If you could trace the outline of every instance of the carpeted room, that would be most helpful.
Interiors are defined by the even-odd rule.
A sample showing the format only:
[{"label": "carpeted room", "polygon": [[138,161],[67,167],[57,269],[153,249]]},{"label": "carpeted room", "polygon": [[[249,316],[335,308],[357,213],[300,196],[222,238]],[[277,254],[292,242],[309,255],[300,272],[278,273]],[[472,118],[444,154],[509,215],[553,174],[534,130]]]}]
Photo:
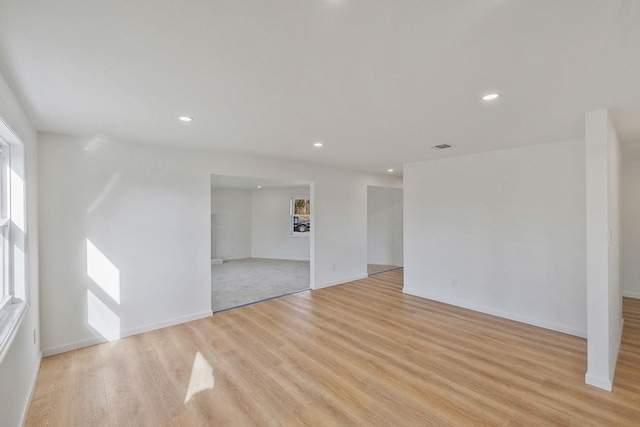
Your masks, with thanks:
[{"label": "carpeted room", "polygon": [[[310,250],[313,230],[310,197],[310,183],[234,176],[211,175],[211,305],[214,312],[220,311],[310,288]],[[367,274],[374,274],[403,266],[402,239],[402,189],[368,186],[367,194]]]},{"label": "carpeted room", "polygon": [[[211,279],[211,304],[214,312],[310,288],[310,242],[311,238],[310,209],[310,186],[308,182],[272,180],[258,178],[211,175],[211,256],[212,260]],[[294,215],[294,204],[296,200],[308,201],[301,212],[308,215]],[[308,221],[302,232],[292,228],[297,219]]]}]

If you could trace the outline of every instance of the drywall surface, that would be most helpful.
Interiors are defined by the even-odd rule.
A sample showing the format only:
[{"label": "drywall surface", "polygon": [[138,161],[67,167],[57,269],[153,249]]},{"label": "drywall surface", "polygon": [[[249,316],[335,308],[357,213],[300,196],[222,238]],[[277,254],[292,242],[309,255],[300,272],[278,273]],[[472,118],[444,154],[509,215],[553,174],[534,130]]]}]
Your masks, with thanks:
[{"label": "drywall surface", "polygon": [[609,235],[608,283],[609,299],[609,376],[613,382],[621,342],[623,326],[622,307],[622,292],[620,279],[621,251],[620,215],[621,193],[621,176],[622,162],[620,142],[615,128],[609,117],[607,121],[608,139],[608,185]]},{"label": "drywall surface", "polygon": [[640,298],[640,184],[640,158],[627,159],[625,151],[623,156],[622,171],[621,223],[621,242],[622,246],[621,271],[622,292],[624,296],[636,298]]},{"label": "drywall surface", "polygon": [[585,378],[587,383],[606,390],[612,390],[613,381],[622,332],[622,307],[620,283],[620,231],[619,222],[621,153],[619,141],[606,109],[586,114],[586,147],[587,267],[588,347],[588,368]]},{"label": "drywall surface", "polygon": [[388,188],[369,186],[368,191],[368,217],[367,221],[368,239],[368,263],[374,264],[403,266],[403,204],[402,189],[394,188]]},{"label": "drywall surface", "polygon": [[22,242],[24,246],[18,250],[28,250],[26,279],[29,296],[29,306],[24,318],[0,366],[0,425],[13,426],[22,425],[39,368],[41,355],[40,346],[39,296],[38,241],[38,188],[37,133],[29,122],[2,75],[0,75],[0,117],[21,140],[24,145],[22,150],[25,158],[24,170],[15,172],[25,179],[26,195],[26,228]]},{"label": "drywall surface", "polygon": [[130,146],[100,140],[88,140],[40,135],[39,146],[42,161],[40,165],[41,203],[44,214],[40,216],[41,232],[41,270],[46,279],[41,282],[43,333],[43,348],[46,355],[155,328],[210,315],[210,184],[190,168],[186,159],[148,147]]},{"label": "drywall surface", "polygon": [[[210,280],[211,174],[312,182],[311,189],[313,225],[310,238],[311,287],[319,288],[366,276],[367,245],[366,241],[367,185],[402,186],[401,180],[391,177],[246,156],[223,155],[207,152],[47,134],[39,137],[41,200],[41,245],[43,350],[49,354],[87,345],[117,336],[136,333],[210,314]],[[96,277],[91,266],[102,266],[103,274]]]},{"label": "drywall surface", "polygon": [[244,189],[232,189],[212,188],[211,193],[211,258],[221,258],[225,260],[247,258],[251,257],[252,215],[252,191]]},{"label": "drywall surface", "polygon": [[[310,261],[310,231],[303,234],[291,234],[290,229],[290,207],[291,197],[296,196],[309,197],[309,188],[267,188],[252,190],[252,257],[257,258],[300,260]],[[310,227],[313,229],[313,222]]]},{"label": "drywall surface", "polygon": [[416,295],[580,336],[586,336],[585,233],[584,141],[572,140],[409,164],[404,167],[404,190],[405,292]]}]

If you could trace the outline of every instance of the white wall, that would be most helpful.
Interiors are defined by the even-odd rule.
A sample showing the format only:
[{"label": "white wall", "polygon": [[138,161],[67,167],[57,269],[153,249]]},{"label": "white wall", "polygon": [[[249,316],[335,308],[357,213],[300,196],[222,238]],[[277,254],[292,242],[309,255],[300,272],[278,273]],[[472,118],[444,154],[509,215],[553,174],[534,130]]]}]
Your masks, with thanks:
[{"label": "white wall", "polygon": [[[0,424],[4,426],[18,426],[22,424],[29,402],[30,395],[34,386],[40,363],[41,354],[40,349],[39,292],[38,283],[39,278],[38,259],[38,188],[37,135],[35,130],[29,122],[2,75],[0,75],[0,115],[24,144],[27,216],[26,231],[26,247],[28,252],[27,275],[27,287],[29,294],[29,305],[28,310],[0,366]],[[34,332],[36,339],[34,344]]]},{"label": "white wall", "polygon": [[[189,163],[178,155],[149,148],[105,142],[101,144],[86,140],[45,135],[40,136],[39,147],[42,161],[40,165],[41,239],[42,303],[41,308],[44,353],[50,354],[162,326],[210,315],[210,185],[197,174],[189,171]],[[90,271],[95,264],[98,276]]]},{"label": "white wall", "polygon": [[368,263],[374,264],[403,266],[403,204],[402,189],[394,188],[388,188],[369,186],[368,191],[368,218],[367,222],[368,236]]},{"label": "white wall", "polygon": [[211,188],[211,252],[212,258],[218,257],[226,260],[247,258],[251,257],[252,223],[252,191],[244,189],[233,189]]},{"label": "white wall", "polygon": [[620,142],[615,128],[609,118],[607,122],[608,138],[608,187],[609,227],[610,231],[608,268],[609,312],[609,375],[613,383],[618,355],[622,338],[623,325],[622,304],[622,292],[620,279],[621,249],[620,207],[621,199],[621,175],[622,163]]},{"label": "white wall", "polygon": [[[257,258],[299,260],[310,261],[310,233],[306,233],[302,236],[290,234],[290,201],[292,196],[304,196],[309,197],[309,188],[295,188],[267,188],[252,190],[252,257]],[[311,229],[315,228],[312,221]]]},{"label": "white wall", "polygon": [[[114,142],[94,143],[84,138],[42,134],[39,141],[41,198],[41,247],[43,348],[49,354],[89,344],[104,339],[101,332],[89,324],[88,308],[111,319],[115,325],[105,325],[105,334],[129,334],[210,314],[210,175],[258,176],[278,180],[298,180],[310,182],[314,223],[311,234],[315,267],[311,272],[312,287],[319,288],[366,276],[366,243],[367,185],[401,186],[401,180],[389,177],[244,156],[219,155],[208,152]],[[120,277],[120,304],[106,294],[87,274],[87,238],[113,264],[109,278]],[[95,294],[88,302],[87,291]]]},{"label": "white wall", "polygon": [[585,150],[583,140],[572,140],[409,164],[404,167],[405,292],[416,295],[580,336],[586,336],[585,241]]},{"label": "white wall", "polygon": [[588,315],[588,369],[585,377],[586,383],[611,391],[622,332],[622,305],[620,283],[620,235],[619,218],[621,154],[619,141],[606,109],[587,113],[586,118],[586,158],[587,220],[587,293]]},{"label": "white wall", "polygon": [[621,220],[621,242],[622,246],[621,273],[622,291],[624,296],[640,298],[640,183],[640,156],[628,157],[628,150],[623,153],[622,174]]}]

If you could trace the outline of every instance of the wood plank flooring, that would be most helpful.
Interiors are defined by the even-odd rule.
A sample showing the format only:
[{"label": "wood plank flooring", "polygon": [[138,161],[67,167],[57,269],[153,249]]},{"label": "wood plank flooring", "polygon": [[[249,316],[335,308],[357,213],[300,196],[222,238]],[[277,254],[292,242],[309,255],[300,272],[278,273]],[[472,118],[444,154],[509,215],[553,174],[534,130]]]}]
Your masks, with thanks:
[{"label": "wood plank flooring", "polygon": [[311,292],[304,292],[217,314],[208,318],[58,355],[44,359],[25,425],[78,426],[441,426],[520,426],[573,425],[577,426],[640,425],[640,300],[625,299],[625,329],[613,392],[607,392],[585,385],[586,340],[402,294],[402,269],[339,286]]}]

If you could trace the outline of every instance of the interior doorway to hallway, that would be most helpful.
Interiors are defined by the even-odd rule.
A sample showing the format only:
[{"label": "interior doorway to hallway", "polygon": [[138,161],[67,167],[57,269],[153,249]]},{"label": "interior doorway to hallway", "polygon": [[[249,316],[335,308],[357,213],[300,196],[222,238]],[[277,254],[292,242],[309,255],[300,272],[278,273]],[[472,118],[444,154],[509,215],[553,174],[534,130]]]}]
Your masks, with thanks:
[{"label": "interior doorway to hallway", "polygon": [[403,267],[403,190],[399,188],[393,188],[369,186],[367,190],[367,240],[368,244],[367,261],[367,270],[370,275]]}]

